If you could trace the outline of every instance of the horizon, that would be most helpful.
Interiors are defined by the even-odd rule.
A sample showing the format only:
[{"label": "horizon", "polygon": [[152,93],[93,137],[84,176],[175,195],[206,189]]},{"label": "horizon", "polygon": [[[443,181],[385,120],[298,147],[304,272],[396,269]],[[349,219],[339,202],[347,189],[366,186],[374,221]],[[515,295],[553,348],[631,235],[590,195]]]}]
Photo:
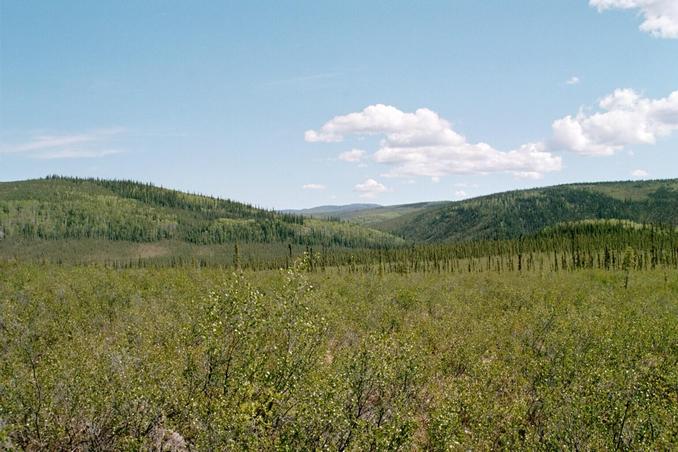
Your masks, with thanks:
[{"label": "horizon", "polygon": [[134,180],[279,210],[373,202],[384,206],[468,199],[502,192],[567,184],[676,178],[678,165],[678,9],[668,1],[596,0],[478,4],[469,0],[418,5],[351,1],[327,6],[308,2],[209,2],[198,5],[153,1],[132,5],[67,1],[55,5],[8,0],[0,4],[0,181],[34,179],[48,174]]},{"label": "horizon", "polygon": [[196,196],[208,197],[251,205],[251,206],[259,209],[276,211],[281,212],[292,212],[310,210],[323,207],[348,207],[358,205],[368,205],[372,208],[386,208],[420,204],[431,204],[440,203],[461,202],[489,196],[499,195],[507,193],[524,191],[545,189],[566,186],[606,184],[667,182],[675,180],[678,180],[678,177],[666,178],[652,178],[617,180],[591,181],[585,181],[550,185],[536,186],[528,188],[523,188],[511,189],[484,194],[456,200],[452,199],[424,200],[401,204],[383,204],[366,201],[360,202],[360,201],[344,204],[322,204],[298,208],[278,208],[262,206],[255,203],[251,203],[237,199],[198,192],[181,190],[176,188],[155,183],[152,181],[143,181],[127,179],[104,178],[72,176],[52,174],[41,177],[26,179],[4,180],[0,183],[15,183],[55,179],[73,179],[85,181],[89,179],[113,181],[118,182],[129,182],[143,184],[148,184],[155,187],[167,190],[180,192]]}]

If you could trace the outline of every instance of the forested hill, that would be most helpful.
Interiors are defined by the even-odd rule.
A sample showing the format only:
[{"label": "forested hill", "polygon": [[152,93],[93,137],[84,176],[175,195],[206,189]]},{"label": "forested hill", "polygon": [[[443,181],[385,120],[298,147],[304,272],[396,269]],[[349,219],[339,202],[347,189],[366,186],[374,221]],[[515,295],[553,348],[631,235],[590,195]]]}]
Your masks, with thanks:
[{"label": "forested hill", "polygon": [[31,240],[89,239],[137,242],[151,242],[163,240],[181,241],[199,245],[221,244],[234,242],[249,243],[286,243],[306,245],[361,247],[392,246],[402,241],[386,233],[350,224],[310,219],[301,216],[260,209],[246,204],[212,197],[190,194],[135,182],[54,177],[44,179],[0,183],[0,239],[5,240]]},{"label": "forested hill", "polygon": [[399,211],[398,206],[362,211],[352,220],[399,235],[409,240],[424,242],[481,239],[508,239],[536,233],[547,227],[566,222],[601,219],[620,219],[643,223],[678,225],[678,179],[664,180],[575,184],[507,192],[462,201],[431,205],[412,210],[401,215],[387,215]]},{"label": "forested hill", "polygon": [[456,202],[421,203],[415,205],[369,208],[352,212],[347,218],[364,226],[344,222],[328,221],[261,209],[238,202],[176,191],[137,182],[50,177],[45,179],[0,183],[0,239],[4,241],[87,239],[143,243],[167,240],[197,245],[210,245],[234,243],[276,243],[315,246],[335,246],[349,248],[392,247],[409,241],[426,242],[483,239],[509,239],[533,234],[560,223],[586,220],[613,219],[678,226],[678,179],[666,180],[565,185],[502,193]]}]

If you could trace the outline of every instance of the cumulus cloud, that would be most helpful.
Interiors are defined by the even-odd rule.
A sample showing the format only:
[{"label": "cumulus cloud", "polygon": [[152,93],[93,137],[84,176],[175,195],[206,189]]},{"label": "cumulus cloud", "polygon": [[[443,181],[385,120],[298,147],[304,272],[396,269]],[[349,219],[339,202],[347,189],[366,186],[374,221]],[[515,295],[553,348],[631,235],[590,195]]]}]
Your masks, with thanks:
[{"label": "cumulus cloud", "polygon": [[611,9],[637,9],[643,17],[643,21],[640,26],[641,30],[651,34],[656,37],[665,38],[678,38],[678,1],[674,0],[590,0],[589,4],[600,12]]},{"label": "cumulus cloud", "polygon": [[365,181],[354,186],[354,191],[360,194],[360,197],[367,198],[373,198],[379,194],[387,191],[387,188],[382,184],[375,180],[370,178]]},{"label": "cumulus cloud", "polygon": [[442,118],[435,112],[426,108],[421,108],[412,113],[403,112],[392,106],[379,104],[368,106],[362,111],[336,117],[325,123],[319,130],[306,130],[305,139],[309,142],[340,142],[349,136],[383,136],[378,149],[372,156],[373,160],[391,167],[386,177],[407,177],[422,176],[437,178],[451,174],[481,174],[508,172],[519,176],[523,174],[541,174],[561,170],[561,158],[547,151],[543,143],[531,143],[510,151],[500,151],[485,143],[471,143],[462,135],[453,130],[449,122]]},{"label": "cumulus cloud", "polygon": [[631,172],[631,176],[635,178],[646,178],[650,175],[649,174],[646,170],[640,169],[636,169]]},{"label": "cumulus cloud", "polygon": [[454,195],[456,199],[463,199],[468,197],[468,194],[463,190],[459,190],[454,192]]},{"label": "cumulus cloud", "polygon": [[110,128],[108,129],[100,129],[82,133],[70,134],[44,134],[36,135],[21,143],[0,146],[0,154],[25,154],[30,157],[36,159],[84,158],[91,158],[102,157],[123,152],[116,149],[101,148],[103,143],[124,132],[122,128]]},{"label": "cumulus cloud", "polygon": [[568,85],[575,85],[580,83],[580,81],[579,77],[575,76],[570,77],[565,83]]},{"label": "cumulus cloud", "polygon": [[567,150],[584,155],[612,155],[629,145],[646,144],[654,144],[659,138],[668,136],[678,129],[678,91],[671,93],[668,97],[657,99],[650,99],[643,97],[631,89],[619,89],[599,102],[600,112],[589,114],[581,111],[575,116],[569,115],[552,123],[553,137],[550,148]]},{"label": "cumulus cloud", "polygon": [[326,186],[322,184],[312,183],[308,184],[304,184],[302,187],[302,189],[307,190],[325,190],[326,188]]},{"label": "cumulus cloud", "polygon": [[352,150],[341,153],[338,158],[343,161],[350,162],[359,162],[363,159],[366,154],[365,150],[356,149],[352,149]]}]

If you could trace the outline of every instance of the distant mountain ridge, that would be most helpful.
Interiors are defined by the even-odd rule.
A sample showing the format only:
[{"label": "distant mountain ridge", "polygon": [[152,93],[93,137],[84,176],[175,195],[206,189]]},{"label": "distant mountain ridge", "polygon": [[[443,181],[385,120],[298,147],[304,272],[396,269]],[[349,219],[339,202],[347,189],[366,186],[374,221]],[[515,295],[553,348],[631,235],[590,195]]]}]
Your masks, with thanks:
[{"label": "distant mountain ridge", "polygon": [[282,213],[305,215],[306,216],[329,216],[333,214],[337,214],[353,212],[369,209],[372,209],[382,207],[381,205],[372,203],[352,203],[354,204],[340,205],[325,205],[302,209],[289,209],[281,210]]}]

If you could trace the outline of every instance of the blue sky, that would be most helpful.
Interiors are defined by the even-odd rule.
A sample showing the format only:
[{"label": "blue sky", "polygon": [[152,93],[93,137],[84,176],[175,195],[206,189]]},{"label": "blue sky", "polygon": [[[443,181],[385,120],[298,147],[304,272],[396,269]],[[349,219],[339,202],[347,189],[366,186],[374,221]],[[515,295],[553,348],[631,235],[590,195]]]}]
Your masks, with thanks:
[{"label": "blue sky", "polygon": [[678,39],[678,3],[673,0],[589,0],[319,1],[61,1],[1,0],[0,5],[0,180],[17,180],[55,174],[143,180],[174,188],[226,197],[266,207],[292,208],[366,201],[387,204],[469,197],[504,190],[569,182],[678,177],[678,91]]}]

